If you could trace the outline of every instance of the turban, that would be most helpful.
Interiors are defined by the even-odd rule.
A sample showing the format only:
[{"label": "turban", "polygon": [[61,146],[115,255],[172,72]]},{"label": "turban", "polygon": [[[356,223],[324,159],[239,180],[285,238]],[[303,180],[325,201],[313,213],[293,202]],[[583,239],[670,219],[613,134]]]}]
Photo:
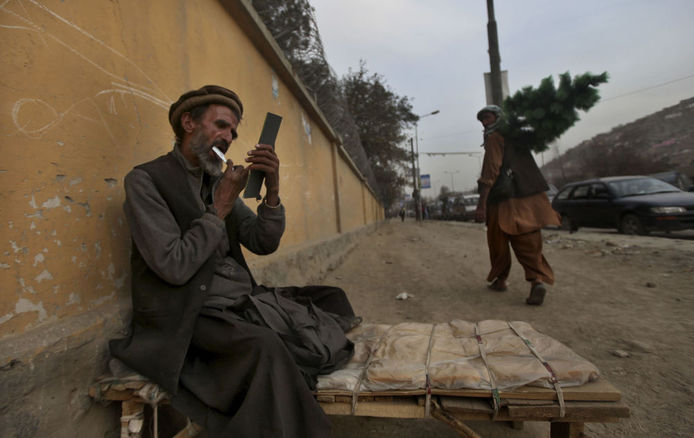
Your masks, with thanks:
[{"label": "turban", "polygon": [[488,105],[483,108],[477,113],[477,119],[482,122],[482,115],[485,113],[491,113],[496,116],[496,120],[491,124],[485,127],[484,132],[485,137],[494,132],[503,125],[503,111],[499,106],[495,105]]},{"label": "turban", "polygon": [[183,131],[180,120],[182,114],[190,111],[199,106],[214,104],[228,106],[240,122],[243,114],[243,106],[241,101],[236,93],[224,87],[213,85],[206,85],[197,90],[190,91],[181,95],[179,99],[169,107],[169,121],[177,137],[181,138],[183,135]]},{"label": "turban", "polygon": [[488,112],[494,114],[497,118],[501,118],[502,116],[502,110],[499,106],[495,105],[487,105],[479,111],[478,112],[476,118],[481,121],[481,117],[483,113]]}]

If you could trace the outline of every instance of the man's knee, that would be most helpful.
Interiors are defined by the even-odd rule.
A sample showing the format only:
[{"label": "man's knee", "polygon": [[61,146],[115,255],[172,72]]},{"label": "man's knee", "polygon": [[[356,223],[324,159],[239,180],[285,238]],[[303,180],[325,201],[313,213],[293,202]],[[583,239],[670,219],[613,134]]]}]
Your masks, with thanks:
[{"label": "man's knee", "polygon": [[276,333],[268,328],[238,321],[230,322],[221,319],[201,317],[196,326],[192,344],[199,349],[224,355],[229,355],[241,353],[245,355],[249,355],[254,353],[261,354],[266,350],[273,351],[283,344]]},{"label": "man's knee", "polygon": [[257,363],[262,362],[279,363],[290,357],[285,345],[277,333],[270,329],[265,327],[248,324],[243,324],[246,326],[239,330],[243,333],[236,333],[232,354],[239,354],[247,358],[251,358]]}]

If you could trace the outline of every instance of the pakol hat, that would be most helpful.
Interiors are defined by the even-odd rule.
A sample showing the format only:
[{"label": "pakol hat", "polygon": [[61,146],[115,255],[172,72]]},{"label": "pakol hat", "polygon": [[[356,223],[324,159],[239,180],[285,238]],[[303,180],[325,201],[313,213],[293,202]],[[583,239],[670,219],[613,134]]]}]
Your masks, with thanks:
[{"label": "pakol hat", "polygon": [[243,114],[243,106],[241,101],[236,93],[226,88],[215,85],[206,85],[197,90],[190,91],[181,95],[179,99],[169,107],[169,121],[177,137],[181,138],[184,134],[180,121],[181,115],[194,109],[199,106],[211,104],[217,104],[229,107],[240,121]]}]

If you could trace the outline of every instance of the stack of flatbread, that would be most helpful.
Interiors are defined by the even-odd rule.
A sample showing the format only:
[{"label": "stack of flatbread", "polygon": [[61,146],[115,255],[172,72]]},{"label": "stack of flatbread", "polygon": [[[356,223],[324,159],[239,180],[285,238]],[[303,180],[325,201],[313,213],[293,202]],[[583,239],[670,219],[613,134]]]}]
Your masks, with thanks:
[{"label": "stack of flatbread", "polygon": [[[547,363],[558,379],[561,386],[578,386],[598,378],[599,372],[595,366],[558,341],[535,330],[527,323],[487,320],[476,323],[459,320],[439,324],[403,323],[395,325],[363,324],[347,334],[355,344],[355,355],[345,367],[330,374],[319,377],[317,389],[322,390],[370,391],[411,390],[425,389],[428,375],[431,389],[509,389],[527,385],[551,388],[551,374],[543,362]],[[533,353],[526,342],[530,343],[537,355]]]}]

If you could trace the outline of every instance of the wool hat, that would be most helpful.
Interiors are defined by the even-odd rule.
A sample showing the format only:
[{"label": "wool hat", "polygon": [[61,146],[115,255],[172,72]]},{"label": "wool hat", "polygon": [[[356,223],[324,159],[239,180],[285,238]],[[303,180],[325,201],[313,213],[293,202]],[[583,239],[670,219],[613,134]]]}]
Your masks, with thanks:
[{"label": "wool hat", "polygon": [[171,105],[169,111],[169,121],[177,137],[181,138],[184,134],[181,124],[181,115],[194,109],[199,106],[211,104],[217,104],[229,107],[240,121],[243,114],[243,106],[241,101],[236,93],[226,88],[215,85],[207,85],[198,89],[187,92],[180,96],[178,100]]}]

